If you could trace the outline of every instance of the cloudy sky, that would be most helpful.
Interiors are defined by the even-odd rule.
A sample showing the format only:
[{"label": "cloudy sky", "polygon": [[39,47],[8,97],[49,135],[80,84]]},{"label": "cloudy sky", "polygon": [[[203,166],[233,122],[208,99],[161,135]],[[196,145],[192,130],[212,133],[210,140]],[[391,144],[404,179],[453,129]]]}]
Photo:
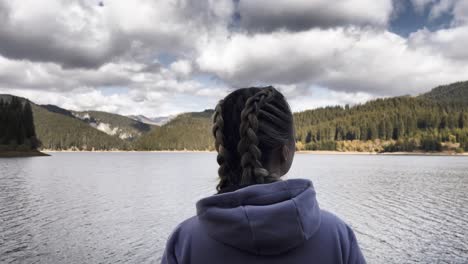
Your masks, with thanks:
[{"label": "cloudy sky", "polygon": [[270,84],[276,86],[289,98],[292,108],[296,111],[328,105],[360,103],[376,97],[423,93],[438,85],[468,79],[468,1],[464,0],[243,0],[46,0],[0,0],[0,93],[9,93],[26,97],[39,104],[53,104],[73,110],[99,110],[127,114],[143,114],[151,117],[212,108],[217,100],[235,88]]}]

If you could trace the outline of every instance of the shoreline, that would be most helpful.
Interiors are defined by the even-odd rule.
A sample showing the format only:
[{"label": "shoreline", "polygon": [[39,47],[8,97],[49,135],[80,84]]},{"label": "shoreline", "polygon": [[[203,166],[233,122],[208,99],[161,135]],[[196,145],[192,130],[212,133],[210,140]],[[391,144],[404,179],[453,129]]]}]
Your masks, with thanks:
[{"label": "shoreline", "polygon": [[53,150],[43,149],[45,150],[41,150],[41,152],[56,153],[60,152],[69,153],[77,152],[94,153],[103,153],[107,152],[112,153],[138,153],[142,152],[153,153],[207,153],[214,152],[216,151],[204,150]]},{"label": "shoreline", "polygon": [[0,151],[0,158],[12,158],[31,157],[41,157],[50,156],[49,154],[45,153],[42,151],[34,150],[36,151]]},{"label": "shoreline", "polygon": [[[374,152],[365,152],[349,151],[345,152],[337,151],[312,151],[302,150],[300,151],[296,151],[297,154],[304,154],[327,155],[384,155],[407,156],[468,156],[468,152],[463,153],[447,152],[384,152],[380,153]],[[149,151],[141,150],[91,150],[93,151],[85,150],[51,150],[45,149],[40,152],[53,153],[63,152],[66,153],[80,152],[87,153],[103,153],[107,152],[112,153],[142,153],[140,152],[147,153],[214,153],[217,151],[203,150],[147,150]]]},{"label": "shoreline", "polygon": [[468,156],[468,152],[463,153],[447,152],[380,152],[382,153],[374,152],[365,152],[349,151],[345,152],[337,151],[296,151],[296,153],[301,154],[307,154],[330,155],[383,155],[406,156]]}]

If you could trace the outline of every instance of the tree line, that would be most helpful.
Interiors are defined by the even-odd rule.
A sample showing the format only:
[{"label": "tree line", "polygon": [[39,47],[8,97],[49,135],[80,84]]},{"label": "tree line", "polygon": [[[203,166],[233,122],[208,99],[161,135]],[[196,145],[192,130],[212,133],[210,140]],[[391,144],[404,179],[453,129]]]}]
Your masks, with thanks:
[{"label": "tree line", "polygon": [[407,96],[375,100],[362,105],[352,107],[346,106],[329,107],[301,112],[295,114],[295,121],[297,142],[303,149],[314,150],[337,150],[336,142],[345,141],[375,141],[384,142],[382,151],[411,151],[415,150],[434,151],[441,151],[444,143],[451,143],[462,150],[468,151],[468,108],[465,104],[457,102],[438,102],[426,99]]},{"label": "tree line", "polygon": [[[296,146],[298,150],[323,150],[381,152],[410,151],[440,151],[447,150],[461,152],[468,151],[468,82],[439,87],[426,94],[416,97],[407,96],[379,99],[355,106],[333,106],[294,113],[296,137]],[[116,136],[109,135],[92,127],[82,120],[32,104],[26,100],[10,97],[0,102],[0,146],[16,146],[24,144],[37,147],[39,142],[35,137],[41,139],[43,149],[111,150],[213,150],[214,142],[211,132],[213,109],[197,113],[186,113],[180,115],[161,127],[154,127],[149,131],[143,131],[141,136],[131,141],[123,140]]]},{"label": "tree line", "polygon": [[23,101],[16,97],[12,96],[11,98],[0,98],[0,150],[30,150],[38,148],[41,142],[37,139],[35,129],[33,115],[30,103],[27,101]]}]

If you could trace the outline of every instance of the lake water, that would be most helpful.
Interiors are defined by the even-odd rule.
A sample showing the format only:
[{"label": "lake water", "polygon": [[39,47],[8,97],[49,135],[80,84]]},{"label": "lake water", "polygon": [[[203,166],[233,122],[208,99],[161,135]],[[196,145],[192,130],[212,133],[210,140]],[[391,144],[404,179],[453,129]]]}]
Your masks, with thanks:
[{"label": "lake water", "polygon": [[[214,193],[217,166],[214,153],[137,153],[52,153],[52,157],[41,157],[14,159],[0,159],[0,263],[159,263],[167,237],[179,222],[195,214],[195,201]],[[352,155],[327,155],[297,154],[289,178],[307,178],[313,181],[318,194],[318,199],[321,207],[337,214],[353,227],[364,254],[369,263],[468,263],[468,157]]]}]

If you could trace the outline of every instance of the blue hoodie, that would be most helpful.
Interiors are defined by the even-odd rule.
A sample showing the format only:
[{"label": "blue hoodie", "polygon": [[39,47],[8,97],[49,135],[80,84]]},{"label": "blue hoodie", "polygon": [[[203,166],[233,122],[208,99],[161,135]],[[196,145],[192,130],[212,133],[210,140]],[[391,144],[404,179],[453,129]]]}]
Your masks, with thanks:
[{"label": "blue hoodie", "polygon": [[268,184],[253,185],[232,192],[217,194],[200,200],[197,204],[197,216],[188,219],[179,225],[169,238],[161,263],[220,263],[224,264],[239,263],[365,263],[353,231],[344,222],[334,215],[319,208],[311,181],[302,179],[292,179]]}]

